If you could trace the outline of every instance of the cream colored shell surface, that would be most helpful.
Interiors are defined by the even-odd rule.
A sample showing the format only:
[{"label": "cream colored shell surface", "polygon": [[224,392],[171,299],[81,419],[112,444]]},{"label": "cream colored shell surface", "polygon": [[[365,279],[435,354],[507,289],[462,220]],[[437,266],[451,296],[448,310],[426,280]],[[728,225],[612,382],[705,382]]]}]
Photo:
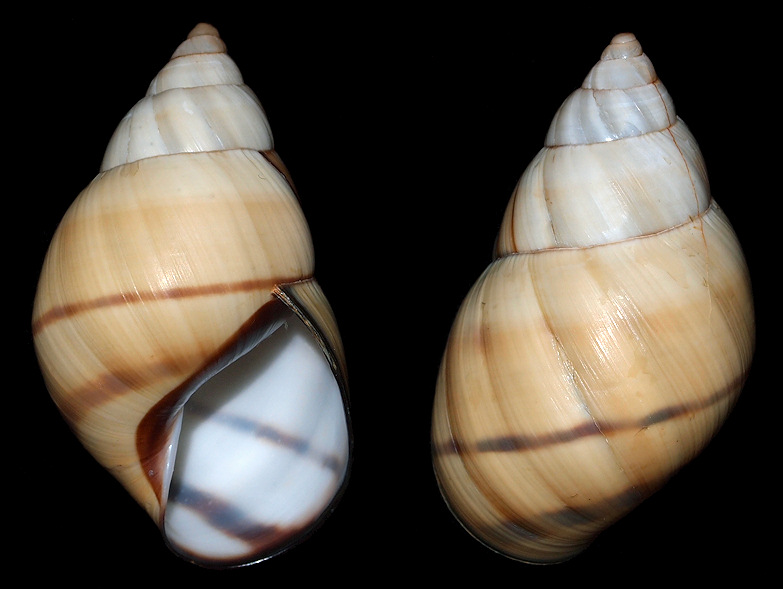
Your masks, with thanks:
[{"label": "cream colored shell surface", "polygon": [[[275,152],[266,117],[255,95],[245,86],[214,27],[199,24],[153,81],[148,92],[121,121],[107,148],[101,171],[71,205],[54,235],[41,274],[34,307],[33,326],[36,350],[47,387],[67,422],[90,453],[119,480],[157,524],[163,526],[171,471],[184,403],[203,381],[282,325],[300,320],[311,333],[339,384],[343,403],[348,403],[345,370],[339,333],[329,304],[314,277],[313,249],[308,226],[287,174]],[[185,558],[210,566],[245,564],[268,556],[288,546],[299,533],[312,526],[297,524],[300,528],[269,543],[248,539],[247,554],[202,559],[182,548]],[[328,513],[348,477],[347,406],[335,427],[342,430],[330,477],[333,499],[325,497],[321,511]]]},{"label": "cream colored shell surface", "polygon": [[695,139],[675,113],[673,103],[633,34],[616,35],[581,87],[566,100],[555,116],[544,146],[524,172],[507,208],[496,244],[496,258],[472,287],[456,316],[440,368],[433,410],[432,438],[435,473],[446,503],[465,528],[483,544],[513,559],[539,563],[564,561],[585,549],[599,533],[663,485],[670,476],[699,453],[726,419],[744,383],[754,348],[754,317],[748,272],[739,243],[727,219],[711,196],[704,163]]}]

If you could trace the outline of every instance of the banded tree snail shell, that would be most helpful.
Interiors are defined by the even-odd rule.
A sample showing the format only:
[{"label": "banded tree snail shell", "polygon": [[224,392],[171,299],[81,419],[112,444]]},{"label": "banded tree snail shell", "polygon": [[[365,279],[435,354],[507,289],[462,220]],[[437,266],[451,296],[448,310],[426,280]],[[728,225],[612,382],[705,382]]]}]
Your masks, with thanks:
[{"label": "banded tree snail shell", "polygon": [[34,305],[33,332],[37,357],[50,395],[84,447],[111,472],[158,525],[173,552],[200,565],[218,568],[248,564],[273,556],[304,539],[332,510],[347,484],[352,447],[344,353],[334,314],[314,275],[313,247],[309,229],[287,171],[275,152],[267,118],[255,94],[247,86],[214,26],[198,24],[153,80],[146,95],[123,118],[110,141],[99,173],[77,197],[58,226],[44,261]]},{"label": "banded tree snail shell", "polygon": [[446,504],[467,531],[487,547],[513,559],[535,563],[563,562],[584,550],[599,533],[651,495],[704,448],[729,414],[747,377],[755,345],[754,311],[749,276],[742,250],[726,216],[711,196],[702,154],[634,34],[616,35],[579,88],[573,92],[554,115],[544,146],[522,174],[503,218],[492,261],[463,300],[449,335],[438,376],[432,416],[432,447],[435,476]]}]

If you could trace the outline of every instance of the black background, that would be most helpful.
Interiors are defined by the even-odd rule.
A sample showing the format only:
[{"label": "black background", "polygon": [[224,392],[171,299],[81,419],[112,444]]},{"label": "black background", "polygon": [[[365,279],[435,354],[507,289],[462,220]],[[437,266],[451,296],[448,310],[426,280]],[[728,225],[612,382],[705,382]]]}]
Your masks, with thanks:
[{"label": "black background", "polygon": [[[12,266],[23,279],[13,311],[11,375],[21,363],[25,376],[8,390],[12,411],[4,417],[10,437],[5,478],[13,544],[5,566],[33,578],[56,571],[60,580],[203,581],[226,584],[338,582],[365,587],[385,581],[520,583],[596,581],[605,584],[686,579],[709,582],[734,572],[751,581],[771,564],[779,532],[778,440],[774,428],[778,387],[766,380],[775,348],[767,336],[778,316],[765,303],[778,263],[773,205],[781,191],[768,157],[780,151],[765,139],[779,124],[773,39],[758,26],[766,17],[751,12],[685,19],[672,7],[657,7],[638,16],[608,6],[579,12],[559,7],[533,14],[526,6],[496,8],[485,2],[461,8],[379,3],[353,9],[292,4],[270,7],[255,2],[256,13],[231,7],[203,11],[182,7],[170,17],[156,14],[156,5],[116,11],[24,14],[14,19],[6,53],[10,70],[5,88],[10,160],[6,198],[18,206],[7,220]],[[356,452],[349,487],[332,517],[305,543],[262,564],[229,571],[205,570],[178,559],[164,545],[153,522],[73,438],[48,397],[34,359],[29,324],[36,281],[48,243],[65,209],[95,175],[111,132],[194,25],[202,21],[216,25],[246,80],[264,105],[279,153],[292,173],[316,246],[316,275],[336,312],[347,354]],[[584,77],[615,33],[635,32],[703,151],[715,199],[724,208],[742,243],[754,283],[758,329],[756,360],[738,405],[712,444],[655,496],[599,537],[586,552],[565,564],[541,567],[515,563],[486,549],[464,532],[440,498],[430,464],[429,428],[436,373],[451,322],[463,297],[488,262],[504,208],[522,171],[541,146],[554,111]]]}]

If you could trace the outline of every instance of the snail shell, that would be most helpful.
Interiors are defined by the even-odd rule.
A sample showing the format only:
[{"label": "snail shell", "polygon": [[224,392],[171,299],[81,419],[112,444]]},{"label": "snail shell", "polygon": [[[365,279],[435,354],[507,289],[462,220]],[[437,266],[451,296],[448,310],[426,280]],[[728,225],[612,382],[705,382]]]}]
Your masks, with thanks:
[{"label": "snail shell", "polygon": [[347,481],[352,449],[344,354],[334,315],[314,276],[313,247],[309,230],[288,174],[275,152],[268,122],[258,99],[245,84],[218,33],[211,25],[199,24],[150,84],[147,94],[123,118],[110,141],[99,173],[77,197],[58,226],[44,261],[34,305],[33,328],[36,353],[50,395],[84,447],[111,472],[160,527],[167,544],[183,558],[210,567],[238,566],[266,559],[301,541],[331,512]]},{"label": "snail shell", "polygon": [[747,267],[739,243],[725,215],[711,197],[704,162],[694,137],[675,113],[673,102],[633,34],[616,35],[580,87],[567,98],[554,117],[545,144],[521,176],[503,218],[492,262],[473,286],[459,310],[448,339],[437,380],[432,423],[433,464],[438,484],[449,508],[471,535],[492,549],[510,558],[534,563],[560,562],[582,552],[599,533],[648,497],[704,448],[728,415],[744,383],[752,359],[755,337],[753,304]]}]

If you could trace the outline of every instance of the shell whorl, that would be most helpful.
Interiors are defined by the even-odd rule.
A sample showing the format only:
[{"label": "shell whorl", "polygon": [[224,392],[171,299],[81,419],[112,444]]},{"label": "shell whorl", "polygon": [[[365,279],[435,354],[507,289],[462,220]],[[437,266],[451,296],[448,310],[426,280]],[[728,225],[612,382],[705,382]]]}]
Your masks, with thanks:
[{"label": "shell whorl", "polygon": [[671,100],[633,34],[616,35],[582,84],[557,111],[543,147],[523,173],[506,210],[495,247],[496,256],[470,289],[458,312],[448,338],[436,385],[432,424],[433,464],[442,495],[459,521],[479,541],[510,558],[537,563],[561,562],[585,550],[597,535],[644,500],[701,451],[727,417],[745,382],[753,355],[755,327],[748,270],[739,243],[726,216],[710,196],[704,162],[694,138],[676,114]]},{"label": "shell whorl", "polygon": [[497,255],[566,247],[589,247],[657,233],[682,224],[707,212],[711,202],[706,168],[698,144],[685,124],[676,116],[673,103],[638,41],[632,34],[622,34],[615,37],[579,88],[566,99],[554,116],[543,147],[525,171],[509,204],[497,242]]},{"label": "shell whorl", "polygon": [[227,54],[225,44],[211,25],[201,24],[192,30],[188,37],[174,52],[171,59],[152,80],[146,94],[122,119],[108,144],[101,167],[101,171],[149,157],[173,154],[238,149],[248,149],[266,153],[273,149],[273,136],[263,108],[254,92],[244,84],[241,73],[232,58]]}]

